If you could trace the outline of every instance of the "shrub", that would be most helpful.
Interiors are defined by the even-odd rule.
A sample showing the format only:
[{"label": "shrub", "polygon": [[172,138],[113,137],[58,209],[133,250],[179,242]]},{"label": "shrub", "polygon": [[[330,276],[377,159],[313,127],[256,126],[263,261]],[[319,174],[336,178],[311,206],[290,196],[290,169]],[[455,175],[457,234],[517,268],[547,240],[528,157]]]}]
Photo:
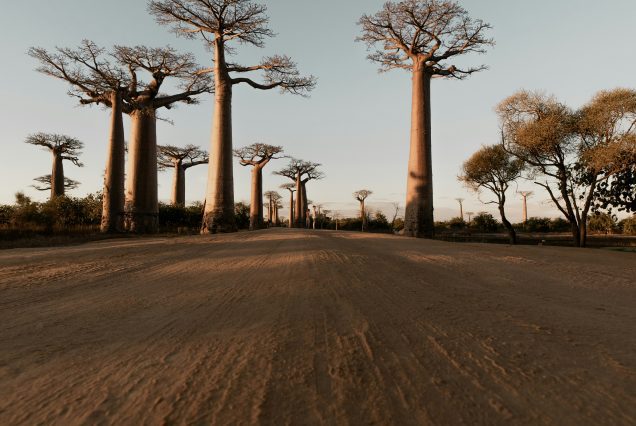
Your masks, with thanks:
[{"label": "shrub", "polygon": [[564,219],[559,217],[559,218],[552,219],[550,222],[549,227],[550,232],[567,232],[571,230],[571,225],[568,221]]},{"label": "shrub", "polygon": [[466,223],[462,218],[456,217],[457,218],[453,218],[447,222],[447,226],[452,230],[461,230],[465,228],[466,228]]},{"label": "shrub", "polygon": [[617,224],[614,218],[610,215],[606,213],[598,213],[589,217],[588,224],[589,230],[597,232],[610,233],[616,230]]},{"label": "shrub", "polygon": [[543,218],[533,217],[528,219],[525,225],[525,230],[528,232],[534,232],[545,233],[550,231],[550,226],[551,220],[548,218]]},{"label": "shrub", "polygon": [[481,212],[473,218],[471,222],[471,226],[477,229],[481,232],[496,232],[499,227],[499,223],[491,213]]},{"label": "shrub", "polygon": [[636,215],[632,216],[632,217],[622,220],[620,224],[621,224],[622,232],[627,235],[636,235]]},{"label": "shrub", "polygon": [[404,219],[399,217],[397,218],[396,218],[393,224],[393,229],[395,232],[399,232],[403,230],[405,225],[404,220]]},{"label": "shrub", "polygon": [[246,203],[242,202],[235,203],[235,221],[238,229],[249,229],[250,221],[250,205]]},{"label": "shrub", "polygon": [[374,232],[391,232],[392,230],[391,224],[388,221],[387,217],[381,212],[377,211],[372,219],[368,220],[368,227],[369,231]]}]

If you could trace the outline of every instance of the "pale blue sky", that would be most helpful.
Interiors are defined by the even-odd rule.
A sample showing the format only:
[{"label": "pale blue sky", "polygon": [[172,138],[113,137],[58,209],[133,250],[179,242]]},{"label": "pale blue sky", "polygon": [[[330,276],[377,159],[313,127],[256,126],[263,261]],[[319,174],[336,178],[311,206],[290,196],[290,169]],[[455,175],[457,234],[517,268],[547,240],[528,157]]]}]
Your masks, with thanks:
[{"label": "pale blue sky", "polygon": [[[408,73],[399,71],[378,75],[375,65],[366,60],[365,45],[353,42],[359,31],[356,23],[361,14],[379,10],[382,0],[276,0],[267,2],[273,30],[278,34],[264,49],[241,49],[237,61],[248,64],[273,53],[290,54],[298,63],[302,71],[319,77],[318,87],[309,99],[239,87],[234,97],[234,140],[237,147],[258,141],[285,146],[287,154],[323,163],[328,178],[309,187],[309,199],[353,215],[352,191],[365,187],[375,191],[369,203],[379,207],[394,200],[404,204],[410,111],[410,79]],[[491,23],[497,44],[487,55],[465,58],[473,63],[487,63],[491,69],[462,82],[438,80],[433,83],[433,142],[436,218],[442,219],[457,215],[455,197],[466,198],[465,211],[492,211],[458,183],[456,179],[461,163],[483,144],[495,143],[499,131],[493,106],[518,89],[539,89],[552,93],[575,108],[584,103],[598,90],[619,87],[636,87],[635,0],[465,0],[460,2],[473,16]],[[83,183],[72,195],[81,195],[101,189],[109,112],[96,108],[79,107],[66,93],[66,84],[33,72],[37,64],[25,54],[30,46],[74,46],[86,37],[101,45],[124,44],[170,45],[195,54],[202,65],[210,64],[210,56],[200,42],[178,39],[164,27],[159,27],[147,13],[144,0],[36,0],[28,2],[7,2],[0,15],[0,50],[3,55],[0,111],[4,152],[0,174],[0,203],[12,202],[15,191],[22,190],[37,199],[47,198],[30,187],[33,178],[50,172],[50,154],[22,142],[29,133],[40,131],[66,133],[84,140],[83,170],[67,164],[66,175]],[[210,95],[200,104],[162,112],[175,124],[158,123],[159,144],[197,144],[208,149],[212,110]],[[188,172],[187,200],[202,200],[205,189],[206,169],[204,165]],[[249,170],[235,165],[236,200],[249,200]],[[555,215],[544,193],[539,191],[530,204],[530,215]],[[268,167],[264,189],[275,189],[284,181],[268,173],[283,165],[282,159]],[[170,194],[170,173],[160,174],[160,199],[167,200]],[[514,196],[509,209],[513,221],[520,218],[520,200]],[[520,184],[521,189],[535,189],[530,182]]]}]

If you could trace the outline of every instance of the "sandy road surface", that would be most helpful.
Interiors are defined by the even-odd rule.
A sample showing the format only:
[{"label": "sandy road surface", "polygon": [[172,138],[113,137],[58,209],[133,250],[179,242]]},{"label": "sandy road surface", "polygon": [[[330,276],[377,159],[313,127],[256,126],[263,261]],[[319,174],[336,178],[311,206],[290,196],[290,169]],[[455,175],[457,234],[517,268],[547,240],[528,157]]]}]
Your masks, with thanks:
[{"label": "sandy road surface", "polygon": [[589,250],[440,243],[386,236],[281,230],[208,237],[108,241],[69,248],[0,251],[0,424],[181,424],[386,424],[636,424],[636,254]]}]

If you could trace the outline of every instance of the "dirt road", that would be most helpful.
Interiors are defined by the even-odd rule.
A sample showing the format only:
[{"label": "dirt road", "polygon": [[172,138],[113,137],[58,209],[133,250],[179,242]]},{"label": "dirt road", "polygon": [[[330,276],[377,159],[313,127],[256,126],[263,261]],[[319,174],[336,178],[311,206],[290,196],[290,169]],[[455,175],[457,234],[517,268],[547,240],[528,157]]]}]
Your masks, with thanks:
[{"label": "dirt road", "polygon": [[220,236],[107,241],[69,248],[21,249],[0,252],[0,424],[172,424],[176,423],[213,424],[259,423],[270,424],[636,424],[636,254],[562,248],[445,243],[349,233],[276,230]]}]

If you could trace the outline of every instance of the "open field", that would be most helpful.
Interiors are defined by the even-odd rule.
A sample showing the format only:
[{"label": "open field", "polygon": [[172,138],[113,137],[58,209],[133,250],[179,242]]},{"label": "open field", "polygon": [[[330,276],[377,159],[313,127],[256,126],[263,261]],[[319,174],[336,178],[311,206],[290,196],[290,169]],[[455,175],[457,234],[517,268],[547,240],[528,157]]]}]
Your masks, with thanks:
[{"label": "open field", "polygon": [[142,424],[207,423],[328,424],[636,424],[636,253],[551,247],[460,244],[351,233],[272,230],[219,236],[110,240],[73,247],[0,251],[0,424]]}]

